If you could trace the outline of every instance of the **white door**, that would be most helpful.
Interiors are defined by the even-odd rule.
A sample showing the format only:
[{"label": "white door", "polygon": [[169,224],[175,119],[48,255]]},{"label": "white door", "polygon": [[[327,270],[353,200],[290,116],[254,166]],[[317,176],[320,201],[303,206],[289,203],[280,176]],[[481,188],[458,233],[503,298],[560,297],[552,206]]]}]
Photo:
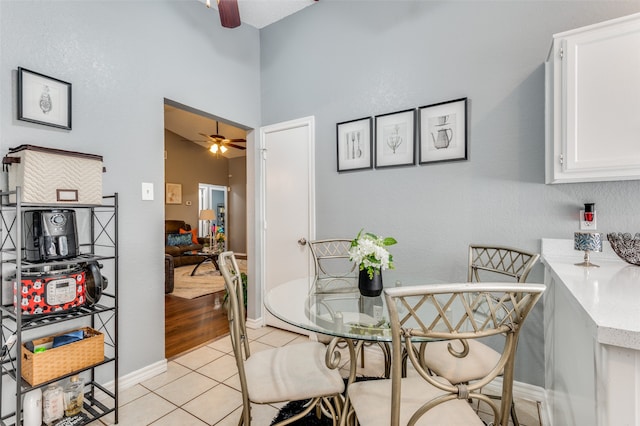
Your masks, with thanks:
[{"label": "white door", "polygon": [[[262,183],[261,193],[263,217],[262,242],[263,294],[278,284],[291,280],[310,276],[312,272],[312,260],[307,241],[315,238],[314,147],[314,116],[276,124],[262,128],[260,140],[262,155]],[[265,308],[263,312],[267,324],[299,332],[301,331],[275,318]]]}]

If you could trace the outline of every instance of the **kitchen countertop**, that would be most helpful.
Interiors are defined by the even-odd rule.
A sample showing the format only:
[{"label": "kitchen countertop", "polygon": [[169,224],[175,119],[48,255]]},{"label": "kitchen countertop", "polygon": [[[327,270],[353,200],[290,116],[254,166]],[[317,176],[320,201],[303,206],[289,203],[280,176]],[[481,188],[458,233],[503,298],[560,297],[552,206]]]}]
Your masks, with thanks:
[{"label": "kitchen countertop", "polygon": [[590,253],[591,262],[601,266],[588,268],[574,265],[583,261],[584,253],[573,249],[573,240],[549,239],[542,239],[542,262],[557,279],[563,283],[594,322],[597,328],[597,339],[599,343],[640,350],[640,266],[631,265],[620,259],[611,248],[605,240],[602,253]]}]

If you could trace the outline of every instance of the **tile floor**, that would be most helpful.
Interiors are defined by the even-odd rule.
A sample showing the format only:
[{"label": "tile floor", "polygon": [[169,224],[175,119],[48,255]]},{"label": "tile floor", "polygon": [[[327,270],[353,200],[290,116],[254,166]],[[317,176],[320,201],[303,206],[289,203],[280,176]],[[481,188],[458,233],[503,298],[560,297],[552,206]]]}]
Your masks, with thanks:
[{"label": "tile floor", "polygon": [[[144,425],[163,426],[202,426],[206,425],[229,426],[236,426],[240,417],[242,403],[235,363],[229,338],[225,336],[202,347],[178,357],[168,363],[167,371],[120,393],[119,426],[140,426]],[[308,337],[269,327],[248,331],[252,352],[279,346],[306,341]],[[516,400],[519,419],[522,426],[541,426],[538,404],[534,401]],[[257,405],[252,409],[254,426],[268,426],[277,414],[279,406]],[[361,373],[367,375],[378,375],[370,370],[380,371],[374,354],[366,353],[366,368]],[[108,416],[100,421],[92,422],[92,426],[113,425],[113,418]]]}]

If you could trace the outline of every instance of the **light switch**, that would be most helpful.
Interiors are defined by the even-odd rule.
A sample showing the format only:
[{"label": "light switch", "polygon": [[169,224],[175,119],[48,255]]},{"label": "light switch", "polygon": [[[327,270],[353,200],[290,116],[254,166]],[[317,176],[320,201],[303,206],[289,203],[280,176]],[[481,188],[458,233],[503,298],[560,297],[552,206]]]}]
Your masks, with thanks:
[{"label": "light switch", "polygon": [[142,186],[142,200],[153,200],[154,198],[154,194],[153,183],[144,183],[143,181]]}]

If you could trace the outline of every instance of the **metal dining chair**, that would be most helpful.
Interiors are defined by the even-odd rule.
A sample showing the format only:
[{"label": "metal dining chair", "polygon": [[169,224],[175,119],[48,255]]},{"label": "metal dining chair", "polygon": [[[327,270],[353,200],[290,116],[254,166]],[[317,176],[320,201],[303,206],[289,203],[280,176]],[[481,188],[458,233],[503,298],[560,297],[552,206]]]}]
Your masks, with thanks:
[{"label": "metal dining chair", "polygon": [[[468,341],[468,348],[463,348],[462,342],[436,342],[427,344],[425,350],[425,362],[427,367],[436,374],[447,379],[452,383],[468,383],[485,376],[499,358],[500,354],[490,346],[478,341]],[[488,279],[493,280],[502,277],[513,282],[520,283],[525,282],[531,270],[539,258],[539,254],[511,247],[478,245],[473,244],[469,246],[468,261],[468,282],[482,282]],[[511,406],[511,416],[515,426],[519,424],[513,400]]]},{"label": "metal dining chair", "polygon": [[[352,383],[349,387],[347,404],[349,409],[346,420],[350,424],[391,426],[406,425],[486,425],[471,404],[476,403],[489,406],[493,424],[505,426],[509,424],[509,408],[512,397],[513,376],[518,337],[523,323],[545,290],[543,284],[517,284],[501,282],[478,283],[438,284],[384,289],[391,328],[393,353],[391,379]],[[425,365],[425,353],[415,347],[416,341],[442,341],[446,344],[458,340],[466,349],[473,342],[487,338],[500,339],[502,343],[498,358],[485,375],[468,384],[462,383],[453,384],[444,377],[434,375]],[[495,400],[481,392],[482,388],[503,373],[501,393],[502,403],[499,407]],[[415,373],[402,378],[402,354],[405,349]]]},{"label": "metal dining chair", "polygon": [[310,241],[309,246],[313,257],[315,269],[315,276],[323,278],[335,278],[352,277],[358,274],[357,264],[350,260],[349,251],[351,244],[351,240],[339,238],[333,239],[326,239]]},{"label": "metal dining chair", "polygon": [[[317,290],[322,292],[343,291],[344,278],[356,278],[359,272],[358,265],[354,262],[350,260],[349,250],[351,246],[352,240],[343,238],[334,238],[310,241],[309,245],[314,261]],[[385,376],[388,377],[390,368],[390,348],[388,344],[384,343],[378,343],[385,359]],[[316,337],[321,343],[328,344],[332,340],[331,336],[322,335],[316,333]],[[360,353],[360,364],[364,369],[365,363],[364,349]],[[367,342],[364,346],[371,346],[371,343]]]},{"label": "metal dining chair", "polygon": [[249,426],[251,422],[251,403],[268,404],[291,401],[308,400],[302,411],[278,424],[286,424],[303,417],[315,409],[318,416],[324,415],[332,419],[334,426],[338,423],[343,404],[344,382],[338,370],[327,367],[325,359],[326,349],[324,345],[318,342],[308,342],[260,351],[252,355],[246,332],[244,298],[239,269],[233,252],[228,251],[220,254],[218,261],[230,302],[228,313],[230,336],[239,376],[243,403],[242,413],[239,425]]}]

